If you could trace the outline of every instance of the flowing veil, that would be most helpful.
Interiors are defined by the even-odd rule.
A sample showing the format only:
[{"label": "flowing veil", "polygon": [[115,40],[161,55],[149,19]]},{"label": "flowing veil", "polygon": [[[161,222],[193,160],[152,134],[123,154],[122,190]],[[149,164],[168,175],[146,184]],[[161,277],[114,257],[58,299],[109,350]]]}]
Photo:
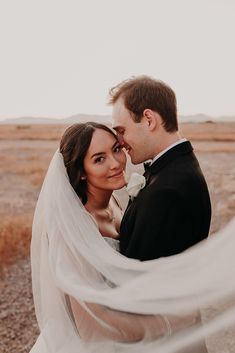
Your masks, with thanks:
[{"label": "flowing veil", "polygon": [[[35,212],[31,248],[31,257],[34,303],[38,322],[41,333],[31,351],[33,353],[58,352],[63,353],[84,352],[109,353],[114,352],[137,353],[141,352],[148,353],[194,352],[193,347],[198,347],[205,341],[209,351],[217,352],[217,337],[223,336],[228,340],[223,345],[224,352],[235,352],[235,280],[235,259],[234,255],[235,243],[235,219],[222,231],[205,241],[178,255],[144,262],[124,257],[109,246],[99,232],[93,219],[85,209],[70,184],[61,154],[57,150],[51,162],[41,190]],[[200,353],[200,349],[196,348],[195,352]]]}]

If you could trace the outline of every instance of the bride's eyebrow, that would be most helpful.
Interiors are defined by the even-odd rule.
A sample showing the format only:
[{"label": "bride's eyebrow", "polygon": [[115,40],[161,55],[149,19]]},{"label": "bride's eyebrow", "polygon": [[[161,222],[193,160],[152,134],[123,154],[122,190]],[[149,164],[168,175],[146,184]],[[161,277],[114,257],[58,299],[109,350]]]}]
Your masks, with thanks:
[{"label": "bride's eyebrow", "polygon": [[[96,152],[98,153],[94,153],[91,157],[91,158],[99,156],[104,154],[107,152]],[[112,149],[116,147],[118,145],[120,145],[118,141],[116,141],[111,148]]]},{"label": "bride's eyebrow", "polygon": [[105,154],[105,152],[98,152],[94,154],[91,156],[91,158],[99,156]]}]

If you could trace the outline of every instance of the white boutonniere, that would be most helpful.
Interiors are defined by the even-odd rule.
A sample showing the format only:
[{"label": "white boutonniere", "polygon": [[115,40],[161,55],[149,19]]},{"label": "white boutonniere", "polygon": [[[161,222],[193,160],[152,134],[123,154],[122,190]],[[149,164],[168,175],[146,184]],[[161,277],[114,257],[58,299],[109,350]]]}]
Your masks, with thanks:
[{"label": "white boutonniere", "polygon": [[144,176],[135,172],[133,173],[132,173],[126,186],[126,187],[128,194],[132,201],[138,194],[140,190],[144,188],[146,184],[146,180]]}]

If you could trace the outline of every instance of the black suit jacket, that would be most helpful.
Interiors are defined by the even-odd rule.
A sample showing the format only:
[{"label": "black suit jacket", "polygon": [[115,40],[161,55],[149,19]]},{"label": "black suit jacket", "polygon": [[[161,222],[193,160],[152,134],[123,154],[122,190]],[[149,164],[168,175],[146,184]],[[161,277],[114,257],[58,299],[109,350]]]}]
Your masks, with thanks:
[{"label": "black suit jacket", "polygon": [[129,203],[122,219],[120,233],[120,250],[123,255],[141,260],[148,260],[155,259],[160,257],[173,255],[181,252],[208,236],[211,217],[211,204],[207,185],[197,160],[193,152],[192,144],[187,141],[177,145],[168,151],[153,163],[144,174],[146,178],[146,186],[140,191],[138,195],[133,201]]}]

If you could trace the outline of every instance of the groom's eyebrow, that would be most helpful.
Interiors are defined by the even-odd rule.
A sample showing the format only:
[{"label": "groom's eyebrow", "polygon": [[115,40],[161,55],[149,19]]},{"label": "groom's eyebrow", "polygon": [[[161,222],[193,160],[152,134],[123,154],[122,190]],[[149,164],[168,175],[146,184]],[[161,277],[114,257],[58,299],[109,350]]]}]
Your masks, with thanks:
[{"label": "groom's eyebrow", "polygon": [[113,128],[116,132],[118,134],[123,134],[124,132],[124,127],[117,125],[118,126],[114,126]]},{"label": "groom's eyebrow", "polygon": [[[107,152],[98,152],[94,154],[91,156],[91,158],[105,154]],[[119,142],[117,141],[113,144],[112,149],[115,147],[117,146],[115,145],[119,145]]]}]

